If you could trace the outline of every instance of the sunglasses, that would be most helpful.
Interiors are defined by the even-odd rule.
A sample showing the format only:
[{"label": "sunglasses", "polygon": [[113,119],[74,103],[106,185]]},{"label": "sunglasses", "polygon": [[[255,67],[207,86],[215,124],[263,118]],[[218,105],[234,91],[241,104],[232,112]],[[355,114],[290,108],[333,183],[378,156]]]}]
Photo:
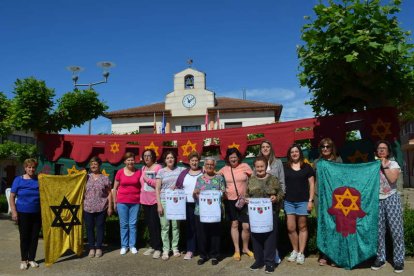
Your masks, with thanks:
[{"label": "sunglasses", "polygon": [[327,148],[325,149],[329,149],[332,147],[329,145],[323,145],[319,147],[322,149]]}]

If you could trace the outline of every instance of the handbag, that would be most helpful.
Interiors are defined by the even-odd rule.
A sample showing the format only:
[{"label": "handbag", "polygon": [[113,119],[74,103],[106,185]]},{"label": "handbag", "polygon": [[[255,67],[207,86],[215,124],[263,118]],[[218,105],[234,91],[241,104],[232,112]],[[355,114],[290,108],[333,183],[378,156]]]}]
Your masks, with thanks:
[{"label": "handbag", "polygon": [[245,198],[243,197],[245,196],[240,195],[238,192],[238,191],[235,180],[232,168],[231,167],[231,172],[234,184],[235,189],[237,196],[238,199],[237,200],[235,204],[235,207],[239,209],[241,209],[245,206],[246,202]]}]

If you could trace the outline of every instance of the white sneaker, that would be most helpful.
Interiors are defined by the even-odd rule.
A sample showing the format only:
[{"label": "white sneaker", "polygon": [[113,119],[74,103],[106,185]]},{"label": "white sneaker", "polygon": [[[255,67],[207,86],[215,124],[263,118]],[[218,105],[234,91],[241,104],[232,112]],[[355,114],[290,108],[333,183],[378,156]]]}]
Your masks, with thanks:
[{"label": "white sneaker", "polygon": [[131,248],[131,253],[133,254],[137,254],[138,252],[138,250],[134,247]]},{"label": "white sneaker", "polygon": [[37,262],[33,261],[29,261],[29,263],[30,267],[34,268],[38,268],[39,266],[39,264]]},{"label": "white sneaker", "polygon": [[168,251],[164,251],[162,255],[162,260],[168,260],[169,258],[169,252]]},{"label": "white sneaker", "polygon": [[28,268],[28,263],[26,261],[22,261],[20,264],[20,269],[23,270],[29,269]]},{"label": "white sneaker", "polygon": [[300,265],[304,264],[305,261],[305,257],[303,253],[298,253],[296,259],[296,263],[298,264],[302,264]]},{"label": "white sneaker", "polygon": [[176,257],[180,257],[181,255],[180,251],[178,249],[174,249],[173,252],[173,256]]},{"label": "white sneaker", "polygon": [[161,256],[161,251],[157,250],[155,250],[152,257],[154,259],[159,259]]},{"label": "white sneaker", "polygon": [[122,249],[121,247],[120,254],[121,255],[125,255],[127,253],[128,249],[123,247]]},{"label": "white sneaker", "polygon": [[290,254],[288,258],[286,259],[290,262],[292,262],[296,261],[297,255],[298,257],[298,251],[297,253],[294,249]]},{"label": "white sneaker", "polygon": [[155,250],[151,248],[148,249],[142,254],[147,256],[149,255],[152,255],[153,254]]}]

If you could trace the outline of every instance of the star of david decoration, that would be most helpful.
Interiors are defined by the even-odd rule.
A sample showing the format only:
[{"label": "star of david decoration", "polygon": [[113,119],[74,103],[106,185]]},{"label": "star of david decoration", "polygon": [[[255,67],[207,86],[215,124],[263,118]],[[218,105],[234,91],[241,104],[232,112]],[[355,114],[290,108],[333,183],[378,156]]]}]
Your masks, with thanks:
[{"label": "star of david decoration", "polygon": [[388,135],[392,135],[392,133],[390,129],[391,125],[391,123],[389,122],[385,122],[378,118],[376,123],[372,124],[371,123],[372,130],[371,135],[374,136],[378,137],[382,140],[384,140]]},{"label": "star of david decoration", "polygon": [[74,164],[72,167],[67,169],[67,173],[70,174],[75,174],[80,172],[80,170],[76,169],[76,167]]},{"label": "star of david decoration", "polygon": [[[344,194],[341,195],[335,194],[334,195],[337,201],[336,205],[333,207],[336,209],[340,209],[345,216],[348,216],[349,212],[353,210],[356,211],[360,210],[360,208],[356,204],[359,197],[357,196],[353,196],[350,191],[349,189],[346,189],[344,193]],[[344,202],[347,198],[351,203],[347,206],[344,203]]]},{"label": "star of david decoration", "polygon": [[115,142],[111,144],[110,143],[111,150],[110,148],[110,152],[114,153],[114,154],[118,152],[119,152],[119,146],[121,146],[117,143]]},{"label": "star of david decoration", "polygon": [[[77,225],[81,225],[81,223],[77,216],[78,210],[79,212],[80,205],[76,205],[70,204],[66,197],[65,196],[59,206],[50,206],[55,216],[55,217],[51,225],[51,227],[61,227],[65,233],[69,235],[71,231],[73,226]],[[62,218],[62,211],[64,210],[66,209],[70,212],[71,216],[71,218],[67,218],[67,217]],[[66,221],[71,220],[68,222]]]},{"label": "star of david decoration", "polygon": [[192,151],[196,151],[196,147],[197,143],[191,143],[191,142],[189,139],[186,144],[182,146],[181,147],[183,151],[183,156],[188,156]]},{"label": "star of david decoration", "polygon": [[368,162],[368,153],[362,153],[358,150],[356,150],[354,154],[351,156],[346,157],[348,158],[348,159],[351,163],[355,163],[359,160],[362,160],[364,162]]},{"label": "star of david decoration", "polygon": [[109,177],[110,174],[105,171],[107,170],[103,169],[101,172],[102,174],[108,177]]},{"label": "star of david decoration", "polygon": [[240,144],[236,144],[234,141],[232,144],[227,147],[230,148],[237,148],[235,149],[239,150]]},{"label": "star of david decoration", "polygon": [[339,187],[334,190],[332,196],[332,206],[328,209],[328,213],[333,216],[335,216],[336,231],[346,237],[350,234],[356,233],[356,227],[357,219],[365,217],[366,213],[362,210],[361,203],[361,193],[357,189],[349,187]]},{"label": "star of david decoration", "polygon": [[145,148],[144,146],[145,150],[150,149],[154,150],[154,153],[155,151],[157,157],[159,156],[158,149],[159,147],[155,145],[153,141],[152,140],[149,146],[145,146]]}]

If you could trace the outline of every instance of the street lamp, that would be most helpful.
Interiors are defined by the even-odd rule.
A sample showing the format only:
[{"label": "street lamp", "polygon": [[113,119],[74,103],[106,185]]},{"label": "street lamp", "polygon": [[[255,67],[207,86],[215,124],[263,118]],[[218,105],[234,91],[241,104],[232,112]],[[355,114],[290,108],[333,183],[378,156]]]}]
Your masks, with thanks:
[{"label": "street lamp", "polygon": [[[87,86],[90,90],[93,86],[98,85],[103,83],[107,83],[109,75],[110,75],[109,70],[110,68],[115,67],[115,63],[107,61],[97,62],[97,66],[102,68],[103,72],[102,74],[104,79],[101,81],[87,83],[81,84],[83,83],[77,83],[79,78],[79,73],[85,69],[79,66],[68,66],[67,69],[72,72],[72,78],[73,84],[75,88],[83,86]],[[91,132],[91,120],[89,120],[88,127],[88,133],[90,136]]]}]

